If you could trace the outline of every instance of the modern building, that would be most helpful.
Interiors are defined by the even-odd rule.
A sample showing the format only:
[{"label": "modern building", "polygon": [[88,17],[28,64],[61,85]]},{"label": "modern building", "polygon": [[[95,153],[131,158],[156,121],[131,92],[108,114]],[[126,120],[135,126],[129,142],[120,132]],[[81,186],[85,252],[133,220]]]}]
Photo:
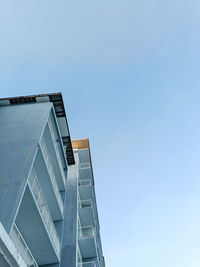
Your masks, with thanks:
[{"label": "modern building", "polygon": [[94,180],[89,142],[88,138],[71,141],[63,100],[61,93],[9,98],[0,99],[0,267],[105,267],[102,250],[97,209],[94,186]]}]

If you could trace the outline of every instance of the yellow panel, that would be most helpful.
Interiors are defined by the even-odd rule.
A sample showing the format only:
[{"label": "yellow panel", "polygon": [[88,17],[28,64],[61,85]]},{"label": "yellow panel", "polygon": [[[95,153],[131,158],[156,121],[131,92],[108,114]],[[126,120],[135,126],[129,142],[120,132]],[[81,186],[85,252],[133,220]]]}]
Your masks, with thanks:
[{"label": "yellow panel", "polygon": [[89,144],[89,139],[87,138],[83,139],[72,140],[72,145],[73,149],[90,149]]}]

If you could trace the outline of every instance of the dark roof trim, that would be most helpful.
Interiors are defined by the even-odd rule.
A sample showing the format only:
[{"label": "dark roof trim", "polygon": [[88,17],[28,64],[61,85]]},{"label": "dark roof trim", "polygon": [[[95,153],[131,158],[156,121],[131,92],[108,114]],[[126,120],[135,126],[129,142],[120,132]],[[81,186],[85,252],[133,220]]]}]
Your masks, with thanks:
[{"label": "dark roof trim", "polygon": [[67,118],[66,116],[64,104],[61,91],[57,93],[45,94],[44,94],[25,96],[14,97],[4,98],[0,98],[0,104],[8,105],[11,104],[24,104],[33,103],[52,102],[54,107],[54,108],[57,118],[64,118],[65,120],[68,134],[62,135],[62,132],[61,134],[63,142],[63,144],[66,148],[66,158],[68,165],[74,165],[75,163],[74,157],[71,140]]}]

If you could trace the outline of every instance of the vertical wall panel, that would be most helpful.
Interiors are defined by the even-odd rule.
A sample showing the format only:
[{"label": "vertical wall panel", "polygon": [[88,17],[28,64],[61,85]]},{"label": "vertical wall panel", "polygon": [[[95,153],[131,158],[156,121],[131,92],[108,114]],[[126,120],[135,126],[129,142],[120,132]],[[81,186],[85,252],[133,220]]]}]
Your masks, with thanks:
[{"label": "vertical wall panel", "polygon": [[24,189],[26,185],[29,172],[32,164],[39,140],[43,130],[52,106],[52,103],[43,103],[41,104],[31,104],[17,105],[1,106],[0,109],[0,220],[7,232],[9,232],[16,215]]}]

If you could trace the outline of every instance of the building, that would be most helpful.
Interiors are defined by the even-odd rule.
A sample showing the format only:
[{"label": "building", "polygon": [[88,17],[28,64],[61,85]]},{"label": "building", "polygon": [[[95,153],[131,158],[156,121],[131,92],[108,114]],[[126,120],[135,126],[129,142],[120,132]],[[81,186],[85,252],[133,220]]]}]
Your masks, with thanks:
[{"label": "building", "polygon": [[40,95],[0,99],[0,267],[40,267],[104,267],[105,265],[102,251],[94,186],[94,181],[89,143],[89,139],[71,140],[61,92],[56,94]]}]

